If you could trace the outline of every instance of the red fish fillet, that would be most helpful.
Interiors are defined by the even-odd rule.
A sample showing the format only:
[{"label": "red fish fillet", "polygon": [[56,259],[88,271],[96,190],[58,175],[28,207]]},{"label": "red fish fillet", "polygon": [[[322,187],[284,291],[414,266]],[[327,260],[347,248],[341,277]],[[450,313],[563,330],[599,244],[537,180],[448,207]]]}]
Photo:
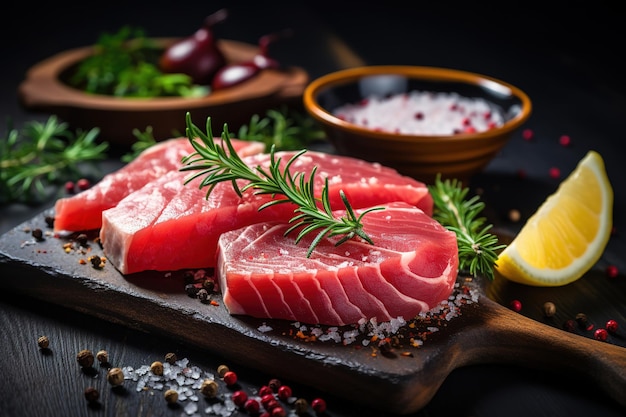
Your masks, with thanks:
[{"label": "red fish fillet", "polygon": [[[176,138],[160,142],[147,149],[131,162],[119,170],[107,175],[100,181],[92,187],[74,196],[58,199],[55,205],[55,216],[54,227],[55,231],[82,231],[100,229],[102,222],[101,213],[105,210],[114,206],[123,198],[132,192],[139,189],[149,182],[173,170],[177,170],[182,167],[181,158],[194,152],[188,138]],[[265,151],[265,145],[261,143],[234,139],[232,143],[239,155],[245,156]]]},{"label": "red fish fillet", "polygon": [[282,223],[256,224],[223,234],[219,241],[216,275],[219,279],[224,304],[232,315],[248,315],[260,318],[284,319],[312,324],[343,325],[356,323],[360,320],[374,318],[380,322],[402,317],[407,320],[422,312],[432,309],[451,294],[458,271],[458,253],[456,236],[418,208],[402,202],[385,204],[385,210],[370,212],[363,217],[363,229],[373,241],[374,245],[354,239],[335,247],[336,238],[322,240],[308,259],[306,253],[315,233],[308,235],[296,245],[294,235],[283,236],[289,225]]},{"label": "red fish fillet", "polygon": [[[147,184],[124,198],[114,207],[104,211],[100,237],[106,257],[123,275],[148,270],[176,270],[188,268],[209,268],[215,266],[217,242],[221,234],[251,224],[275,220],[286,222],[294,215],[295,206],[291,204],[281,204],[259,211],[259,207],[271,197],[255,195],[249,189],[241,199],[228,182],[218,184],[207,200],[205,190],[198,188],[199,180],[183,185],[190,173],[173,171]],[[319,152],[306,152],[292,166],[291,173],[300,172],[310,173],[314,166],[318,167],[316,178],[316,194],[321,194],[324,178],[328,177],[331,204],[334,210],[344,207],[338,191],[343,189],[354,209],[395,201],[403,201],[416,206],[431,214],[433,201],[425,184],[405,176],[390,168],[353,158],[336,156]],[[246,164],[252,167],[269,165],[269,154],[259,154],[244,158]],[[277,152],[276,156],[282,158],[283,165],[296,152]]]}]

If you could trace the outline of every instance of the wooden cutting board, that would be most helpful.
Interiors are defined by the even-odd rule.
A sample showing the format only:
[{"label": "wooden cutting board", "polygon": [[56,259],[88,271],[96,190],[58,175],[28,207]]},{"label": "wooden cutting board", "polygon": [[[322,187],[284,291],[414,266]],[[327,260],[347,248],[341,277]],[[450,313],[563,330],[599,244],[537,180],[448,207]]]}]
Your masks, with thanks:
[{"label": "wooden cutting board", "polygon": [[[568,332],[560,329],[562,321],[578,312],[573,307],[559,310],[557,316],[545,319],[540,307],[544,301],[589,294],[589,290],[607,297],[605,305],[622,305],[626,291],[626,279],[608,280],[597,277],[596,271],[567,287],[565,296],[554,289],[538,289],[517,285],[497,277],[493,284],[459,277],[459,287],[454,293],[465,299],[455,316],[447,320],[434,313],[421,320],[410,322],[394,333],[390,350],[381,349],[368,335],[360,333],[355,341],[346,345],[332,341],[309,340],[311,326],[299,337],[293,323],[277,320],[264,320],[228,315],[218,295],[213,297],[217,305],[202,302],[185,294],[183,273],[148,272],[124,277],[109,264],[100,269],[79,262],[94,254],[103,254],[97,242],[90,242],[91,252],[84,254],[64,247],[73,239],[63,239],[46,234],[41,242],[34,240],[30,231],[37,228],[50,233],[45,221],[46,211],[0,236],[0,288],[42,299],[140,330],[170,336],[220,355],[232,362],[271,372],[278,377],[303,383],[365,405],[401,414],[417,411],[429,402],[447,376],[456,368],[476,363],[508,363],[561,371],[565,377],[576,372],[589,378],[589,385],[600,386],[619,403],[626,406],[626,342],[623,329],[605,342],[594,340],[592,334],[581,329]],[[520,314],[504,306],[515,297],[525,306]],[[413,346],[411,336],[421,341],[421,345]],[[318,327],[329,335],[329,327]],[[466,298],[477,295],[475,303]]]}]

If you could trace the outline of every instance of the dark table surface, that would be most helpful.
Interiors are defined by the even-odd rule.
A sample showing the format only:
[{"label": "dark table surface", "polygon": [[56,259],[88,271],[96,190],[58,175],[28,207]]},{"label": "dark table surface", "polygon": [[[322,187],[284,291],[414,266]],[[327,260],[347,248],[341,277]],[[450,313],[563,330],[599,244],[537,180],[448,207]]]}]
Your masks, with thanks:
[{"label": "dark table surface", "polygon": [[[256,43],[260,36],[284,28],[293,28],[296,36],[275,46],[275,55],[283,64],[303,66],[313,78],[341,68],[363,64],[400,64],[442,66],[483,73],[509,82],[525,90],[533,100],[534,112],[526,127],[536,134],[531,144],[516,135],[477,182],[509,177],[519,169],[525,169],[531,184],[506,194],[512,200],[498,201],[499,207],[520,208],[523,216],[529,216],[559,182],[547,174],[553,165],[568,174],[590,148],[602,154],[615,192],[614,225],[617,230],[597,268],[612,264],[626,272],[624,230],[626,226],[626,188],[623,145],[626,116],[626,85],[623,78],[624,13],[608,2],[556,2],[546,11],[547,4],[515,3],[499,13],[500,2],[459,5],[415,3],[409,7],[388,1],[371,8],[334,2],[258,2],[250,4],[238,2],[113,2],[87,2],[70,7],[54,1],[35,6],[22,1],[11,14],[3,11],[0,82],[0,114],[17,127],[30,120],[45,120],[49,115],[29,112],[19,106],[16,89],[30,65],[63,50],[92,44],[102,32],[113,32],[126,24],[141,27],[151,36],[186,36],[194,31],[206,15],[225,5],[232,12],[227,22],[215,29],[219,37]],[[101,408],[89,408],[82,396],[86,377],[76,365],[75,356],[80,349],[106,349],[123,365],[140,367],[173,352],[209,372],[222,363],[220,358],[160,335],[138,331],[121,323],[115,323],[7,291],[0,293],[0,376],[0,416],[171,416],[188,415],[183,408],[167,407],[161,397],[131,390],[124,395],[101,394]],[[580,377],[565,376],[544,369],[496,364],[477,364],[452,371],[432,401],[414,416],[624,416],[626,410]],[[298,381],[289,381],[297,395],[311,399],[318,395],[327,399],[329,416],[385,415],[335,397],[314,387],[298,386]],[[48,207],[16,205],[0,206],[0,233],[4,233]],[[270,362],[263,373],[237,366],[243,386],[258,387],[274,376]],[[50,355],[37,349],[37,337],[44,334],[51,339]],[[564,149],[557,141],[562,134],[571,136],[572,145]],[[102,165],[105,171],[117,168],[120,161],[112,158]],[[196,415],[206,415],[201,407]],[[622,271],[617,279],[626,279]]]}]

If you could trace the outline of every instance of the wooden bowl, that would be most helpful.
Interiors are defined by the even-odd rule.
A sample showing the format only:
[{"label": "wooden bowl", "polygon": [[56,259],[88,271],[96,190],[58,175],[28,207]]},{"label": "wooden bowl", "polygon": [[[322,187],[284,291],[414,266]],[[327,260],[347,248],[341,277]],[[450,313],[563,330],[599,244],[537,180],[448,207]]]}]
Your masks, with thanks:
[{"label": "wooden bowl", "polygon": [[[314,80],[304,89],[303,100],[306,111],[321,124],[338,153],[384,164],[426,183],[432,183],[438,173],[444,178],[455,178],[465,182],[485,168],[507,142],[513,133],[522,126],[531,114],[531,102],[528,96],[518,88],[503,81],[475,73],[443,68],[412,66],[364,66],[331,73]],[[340,106],[367,101],[376,96],[380,99],[405,95],[415,91],[437,93],[457,93],[462,97],[482,100],[488,102],[490,107],[502,116],[501,125],[472,133],[398,133],[389,129],[382,130],[379,126],[364,126],[336,115],[336,111]]]},{"label": "wooden bowl", "polygon": [[[91,46],[64,51],[37,64],[27,71],[25,80],[18,87],[18,98],[25,109],[55,114],[74,128],[89,129],[95,127],[100,129],[99,139],[128,146],[136,140],[132,133],[134,128],[144,131],[148,126],[152,127],[155,138],[159,140],[185,133],[185,113],[190,112],[195,125],[205,126],[206,118],[210,116],[214,134],[219,135],[225,122],[231,131],[236,133],[241,124],[247,124],[253,114],[265,115],[266,110],[284,105],[301,107],[302,93],[309,79],[308,75],[302,68],[294,67],[278,70],[264,70],[255,77],[239,85],[209,94],[200,98],[186,98],[170,97],[143,99],[139,98],[121,98],[103,95],[88,94],[63,82],[62,75],[94,52]],[[249,61],[259,50],[257,46],[230,40],[219,40],[219,45],[229,63]],[[153,40],[164,48],[174,42],[176,38],[159,38]]]}]

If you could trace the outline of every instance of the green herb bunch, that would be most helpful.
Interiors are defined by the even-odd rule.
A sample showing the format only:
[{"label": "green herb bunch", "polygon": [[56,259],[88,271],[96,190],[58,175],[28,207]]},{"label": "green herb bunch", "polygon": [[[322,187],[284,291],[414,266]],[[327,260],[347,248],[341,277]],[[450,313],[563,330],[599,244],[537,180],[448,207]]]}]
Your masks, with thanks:
[{"label": "green herb bunch", "polygon": [[[198,177],[204,177],[201,181],[200,188],[208,187],[207,198],[217,184],[223,182],[231,182],[236,192],[241,196],[247,189],[253,189],[255,194],[277,196],[261,206],[259,210],[281,203],[293,203],[297,205],[294,216],[289,222],[294,224],[284,234],[288,234],[301,227],[296,239],[296,243],[311,232],[319,231],[308,248],[307,256],[311,256],[314,249],[324,237],[343,236],[335,245],[339,245],[357,236],[372,244],[372,240],[362,229],[361,217],[372,211],[382,209],[378,207],[367,209],[357,216],[343,192],[339,191],[347,212],[344,218],[335,218],[330,205],[327,178],[322,190],[320,199],[316,197],[314,186],[316,169],[312,169],[308,178],[301,172],[292,173],[290,169],[293,164],[306,150],[302,150],[293,155],[281,171],[281,158],[276,158],[274,145],[270,151],[270,164],[268,170],[261,167],[251,168],[238,156],[231,143],[226,124],[222,133],[222,145],[213,140],[210,118],[206,121],[206,134],[191,122],[191,115],[187,113],[187,135],[196,152],[183,158],[183,171],[199,171],[186,180],[187,183]],[[243,180],[247,183],[240,187],[236,180]],[[194,139],[199,138],[200,142]]]},{"label": "green herb bunch", "polygon": [[257,115],[252,116],[249,123],[240,127],[237,136],[238,139],[262,142],[266,144],[269,149],[272,145],[277,150],[298,150],[309,147],[313,143],[325,141],[325,135],[321,128],[317,125],[313,119],[295,110],[284,106],[279,109],[271,109],[267,111],[265,117],[261,117]]},{"label": "green herb bunch", "polygon": [[79,63],[75,71],[68,79],[69,84],[88,93],[130,98],[142,98],[176,96],[183,97],[200,97],[209,94],[209,87],[194,85],[190,76],[183,74],[167,74],[162,72],[158,65],[158,60],[163,51],[156,43],[146,37],[142,29],[125,26],[114,34],[102,33],[94,47],[94,53]]},{"label": "green herb bunch", "polygon": [[32,121],[24,125],[23,129],[19,130],[9,127],[6,137],[0,140],[0,203],[15,202],[34,203],[43,201],[48,197],[49,191],[48,187],[55,184],[60,184],[67,180],[83,176],[82,163],[106,158],[107,142],[95,142],[100,130],[95,128],[85,132],[81,131],[75,132],[70,131],[67,124],[59,122],[55,116],[50,116],[46,122]]},{"label": "green herb bunch", "polygon": [[476,196],[467,199],[469,188],[465,187],[457,180],[442,180],[440,175],[436,177],[434,185],[428,186],[434,201],[434,210],[433,217],[449,230],[453,231],[457,236],[460,270],[467,271],[474,276],[481,275],[493,281],[494,276],[494,266],[498,257],[498,251],[506,246],[499,243],[497,236],[488,232],[493,225],[485,225],[487,219],[479,216],[486,205]]}]

